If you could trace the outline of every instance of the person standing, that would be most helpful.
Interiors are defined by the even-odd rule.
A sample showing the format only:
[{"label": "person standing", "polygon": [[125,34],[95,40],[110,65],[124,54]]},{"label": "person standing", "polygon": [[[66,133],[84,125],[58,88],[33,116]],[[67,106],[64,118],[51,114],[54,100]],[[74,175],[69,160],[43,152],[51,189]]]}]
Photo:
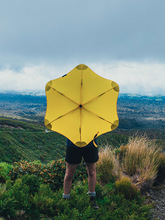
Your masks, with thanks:
[{"label": "person standing", "polygon": [[86,167],[88,175],[88,184],[89,190],[87,194],[90,196],[90,203],[92,208],[97,209],[100,207],[96,204],[95,198],[96,198],[95,186],[96,188],[96,162],[97,162],[99,158],[98,153],[98,149],[96,146],[96,140],[91,141],[87,146],[83,147],[78,147],[72,143],[69,139],[67,139],[66,148],[66,154],[65,158],[66,166],[66,170],[65,174],[63,187],[64,189],[63,198],[65,199],[69,199],[70,197],[70,192],[71,190],[73,177],[75,173],[77,165],[81,163],[82,159],[83,158],[86,164]]}]

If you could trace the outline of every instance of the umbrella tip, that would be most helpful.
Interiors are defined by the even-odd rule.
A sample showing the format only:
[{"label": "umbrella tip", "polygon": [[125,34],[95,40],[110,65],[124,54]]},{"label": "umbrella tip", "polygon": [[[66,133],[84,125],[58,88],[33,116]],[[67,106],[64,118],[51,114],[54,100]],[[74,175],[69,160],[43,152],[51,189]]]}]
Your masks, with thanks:
[{"label": "umbrella tip", "polygon": [[84,70],[88,68],[89,67],[84,64],[81,64],[75,67],[79,70]]},{"label": "umbrella tip", "polygon": [[52,83],[52,81],[50,81],[46,84],[45,91],[49,91],[51,87]]},{"label": "umbrella tip", "polygon": [[46,127],[50,130],[51,130],[52,126],[49,121],[49,120],[45,118],[44,121]]},{"label": "umbrella tip", "polygon": [[83,147],[87,145],[87,143],[85,142],[81,142],[79,141],[74,144],[79,147]]},{"label": "umbrella tip", "polygon": [[119,120],[115,120],[112,124],[111,126],[111,130],[115,130],[117,128],[119,124]]},{"label": "umbrella tip", "polygon": [[113,81],[112,80],[111,86],[113,87],[114,91],[119,92],[119,87],[117,83]]}]

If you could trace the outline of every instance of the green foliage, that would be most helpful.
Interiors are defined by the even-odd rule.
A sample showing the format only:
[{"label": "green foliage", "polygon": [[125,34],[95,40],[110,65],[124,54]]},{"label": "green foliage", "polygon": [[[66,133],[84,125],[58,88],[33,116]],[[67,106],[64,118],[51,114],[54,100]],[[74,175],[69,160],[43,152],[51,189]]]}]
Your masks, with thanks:
[{"label": "green foliage", "polygon": [[59,134],[55,132],[45,132],[45,128],[36,124],[31,124],[27,122],[17,121],[19,120],[4,119],[0,118],[0,160],[4,162],[12,163],[16,161],[25,160],[30,161],[39,160],[43,163],[47,163],[47,162],[61,158],[65,157],[65,148],[66,138]]},{"label": "green foliage", "polygon": [[[61,165],[61,171],[64,165],[63,161],[60,160],[56,162],[54,161],[46,165],[35,163],[30,164],[19,162],[19,169],[17,170],[18,174],[13,183],[9,180],[0,187],[0,216],[5,218],[9,217],[14,219],[19,218],[19,214],[23,219],[46,219],[50,218],[55,219],[78,219],[82,220],[91,219],[108,219],[149,219],[150,212],[149,211],[151,207],[143,204],[143,199],[140,195],[136,196],[130,200],[129,196],[124,197],[123,194],[116,194],[116,185],[110,182],[106,185],[102,186],[98,183],[96,185],[97,203],[100,208],[96,211],[90,207],[88,192],[88,181],[85,177],[78,181],[80,174],[84,172],[84,168],[80,166],[72,188],[70,200],[65,200],[61,197],[63,192],[62,187],[63,180],[58,183],[59,187],[52,187],[49,181],[43,181],[46,176],[46,174],[42,180],[42,177],[37,174],[45,170],[49,177],[52,171],[54,174],[59,172]],[[41,169],[37,172],[37,165]],[[35,167],[35,173],[32,172]]]},{"label": "green foliage", "polygon": [[24,176],[23,175],[22,182],[22,183],[27,185],[29,188],[29,193],[33,195],[37,192],[38,192],[39,187],[40,183],[40,182],[37,176],[33,175],[28,175],[28,174]]},{"label": "green foliage", "polygon": [[8,173],[9,175],[9,173],[12,169],[12,165],[5,162],[1,162],[0,165],[0,182],[4,182],[9,179]]},{"label": "green foliage", "polygon": [[15,198],[11,197],[9,194],[5,194],[2,196],[0,196],[0,216],[5,217],[3,218],[7,218],[9,216],[13,217],[14,219],[16,216],[15,202]]},{"label": "green foliage", "polygon": [[[44,183],[46,183],[50,185],[51,189],[55,191],[59,189],[62,186],[65,173],[65,161],[63,160],[59,160],[55,161],[51,161],[53,162],[46,164],[36,163],[29,163],[26,161],[15,162],[12,171],[10,172],[10,176],[12,180],[14,180],[18,178],[27,174],[33,174]],[[73,182],[79,180],[84,180],[87,176],[87,174],[85,166],[82,164],[77,167],[76,172],[74,177]]]},{"label": "green foliage", "polygon": [[97,138],[98,143],[99,147],[101,145],[108,145],[112,146],[116,148],[118,148],[122,145],[124,145],[128,143],[129,136],[125,134],[119,133],[114,130],[114,131],[106,133],[102,135]]},{"label": "green foliage", "polygon": [[137,195],[139,191],[138,190],[135,185],[133,185],[131,181],[128,177],[124,177],[124,175],[121,179],[116,181],[115,184],[116,188],[118,193],[122,194],[126,197],[124,198],[130,199],[134,199]]},{"label": "green foliage", "polygon": [[[11,165],[4,163],[2,169],[0,169],[0,175],[3,176],[3,182],[0,186],[0,216],[5,218],[18,219],[16,218],[29,219],[76,219],[84,220],[89,219],[107,220],[133,219],[149,219],[151,206],[144,205],[143,199],[130,181],[121,179],[119,182],[114,183],[115,178],[110,178],[105,182],[103,186],[96,184],[97,202],[100,208],[96,211],[91,208],[89,204],[89,197],[87,194],[88,189],[87,174],[84,164],[78,166],[74,177],[70,200],[63,200],[62,197],[63,190],[62,190],[65,171],[65,159],[55,160],[60,158],[64,158],[65,152],[65,138],[54,132],[45,132],[44,127],[14,120],[0,120],[0,150],[1,152],[0,159],[7,162],[15,162],[11,171]],[[119,161],[122,162],[125,157],[126,150],[117,147],[128,143],[128,135],[111,132],[98,137],[98,145],[107,144],[116,150],[112,150],[119,156]],[[160,166],[157,168],[164,169],[164,155],[160,159]],[[97,174],[101,177],[102,171],[98,170]],[[107,168],[107,160],[102,160]],[[112,169],[116,166],[113,159]],[[113,175],[115,174],[113,169]]]},{"label": "green foliage", "polygon": [[29,190],[29,186],[25,184],[23,184],[22,179],[17,179],[14,184],[13,187],[10,189],[11,190],[6,192],[11,194],[7,195],[10,197],[10,196],[14,198],[15,199],[15,203],[14,206],[16,210],[23,210],[25,207],[27,210],[28,204],[28,200],[30,196]]}]

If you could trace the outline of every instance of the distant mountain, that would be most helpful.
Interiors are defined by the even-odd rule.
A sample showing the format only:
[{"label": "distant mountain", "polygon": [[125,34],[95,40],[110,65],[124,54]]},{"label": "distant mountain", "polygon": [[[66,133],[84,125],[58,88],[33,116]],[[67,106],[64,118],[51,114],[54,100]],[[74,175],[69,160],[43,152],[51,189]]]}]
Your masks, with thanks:
[{"label": "distant mountain", "polygon": [[[119,122],[120,120],[119,128],[124,129],[165,129],[165,96],[145,96],[126,94],[119,94],[118,102],[117,106],[118,108]],[[45,94],[40,96],[39,93],[33,93],[28,94],[24,93],[23,94],[17,93],[9,93],[0,93],[0,116],[5,117],[9,117],[27,120],[37,121],[43,124],[44,117],[46,110],[46,98]]]},{"label": "distant mountain", "polygon": [[23,93],[25,94],[17,93],[0,93],[0,100],[1,104],[3,102],[17,102],[30,103],[28,102],[35,103],[46,103],[46,96],[44,95],[29,94]]}]

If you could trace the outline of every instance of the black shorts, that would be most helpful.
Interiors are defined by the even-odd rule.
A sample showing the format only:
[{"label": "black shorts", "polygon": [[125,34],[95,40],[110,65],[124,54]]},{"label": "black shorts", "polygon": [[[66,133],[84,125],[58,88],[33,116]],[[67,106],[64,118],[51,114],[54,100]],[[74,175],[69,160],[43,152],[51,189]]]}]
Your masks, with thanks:
[{"label": "black shorts", "polygon": [[67,145],[66,152],[66,154],[65,161],[71,164],[80,164],[83,158],[86,163],[93,163],[97,162],[99,158],[98,153],[98,148],[93,145],[93,140],[91,143],[84,147],[79,147],[75,146],[71,141],[72,144]]}]

